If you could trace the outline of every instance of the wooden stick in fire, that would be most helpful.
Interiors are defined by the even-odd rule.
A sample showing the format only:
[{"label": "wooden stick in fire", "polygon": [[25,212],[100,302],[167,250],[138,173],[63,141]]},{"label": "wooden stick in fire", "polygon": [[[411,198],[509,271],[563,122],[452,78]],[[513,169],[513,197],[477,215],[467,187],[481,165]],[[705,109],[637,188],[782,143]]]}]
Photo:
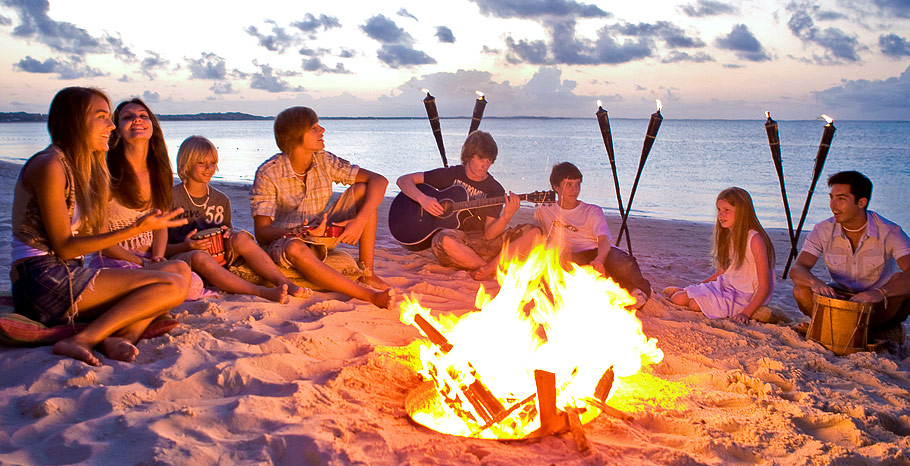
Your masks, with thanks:
[{"label": "wooden stick in fire", "polygon": [[[791,250],[796,247],[796,240],[792,223],[791,212],[785,188],[785,183],[783,173],[780,143],[777,122],[770,117],[770,112],[766,112],[767,119],[765,126],[774,165],[778,176],[788,227],[789,236],[791,245]],[[786,278],[785,274],[782,278]]]},{"label": "wooden stick in fire", "polygon": [[427,89],[422,89],[423,92],[426,92],[426,96],[423,100],[431,128],[433,132],[436,143],[441,156],[444,167],[448,167],[447,157],[446,159],[445,149],[442,137],[438,113],[435,101],[435,97],[432,96]]},{"label": "wooden stick in fire", "polygon": [[[474,374],[474,382],[467,386],[459,387],[465,395],[468,401],[486,424],[492,425],[505,417],[506,409],[502,404],[482,382],[477,374]],[[442,333],[433,324],[418,313],[414,317],[415,323],[431,341],[444,354],[450,352],[454,347]]]},{"label": "wooden stick in fire", "polygon": [[622,224],[616,242],[618,246],[624,233],[629,234],[627,221],[640,178],[643,169],[654,142],[663,118],[660,112],[661,106],[660,100],[657,100],[657,111],[651,115],[648,127],[644,141],[638,169],[626,207],[626,211],[622,214]]},{"label": "wooden stick in fire", "polygon": [[[615,160],[613,143],[612,138],[612,134],[607,111],[603,109],[601,101],[597,101],[598,108],[596,115],[610,164],[614,181],[614,186],[620,215],[622,215],[625,211],[621,197],[621,193]],[[628,249],[630,256],[632,252],[631,248],[630,237],[626,237]],[[617,245],[620,243],[617,240]]]},{"label": "wooden stick in fire", "polygon": [[482,119],[485,107],[487,103],[483,92],[479,91],[474,91],[479,97],[475,101],[475,105],[473,110],[472,119],[469,129],[468,134],[469,134],[478,129]]},{"label": "wooden stick in fire", "polygon": [[824,114],[820,116],[828,122],[823,130],[823,134],[819,145],[814,167],[813,176],[807,195],[807,196],[793,240],[788,258],[782,277],[786,278],[793,259],[797,256],[798,252],[796,248],[807,214],[814,191],[818,180],[825,163],[836,128],[833,125],[833,119]]}]

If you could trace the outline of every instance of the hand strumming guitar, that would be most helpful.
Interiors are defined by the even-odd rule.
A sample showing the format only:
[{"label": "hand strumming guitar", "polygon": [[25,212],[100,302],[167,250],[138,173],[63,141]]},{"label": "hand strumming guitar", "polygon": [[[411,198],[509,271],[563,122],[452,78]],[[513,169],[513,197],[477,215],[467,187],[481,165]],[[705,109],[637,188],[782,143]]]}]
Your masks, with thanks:
[{"label": "hand strumming guitar", "polygon": [[427,212],[434,216],[439,217],[445,213],[445,210],[435,197],[424,195],[418,202],[423,209]]}]

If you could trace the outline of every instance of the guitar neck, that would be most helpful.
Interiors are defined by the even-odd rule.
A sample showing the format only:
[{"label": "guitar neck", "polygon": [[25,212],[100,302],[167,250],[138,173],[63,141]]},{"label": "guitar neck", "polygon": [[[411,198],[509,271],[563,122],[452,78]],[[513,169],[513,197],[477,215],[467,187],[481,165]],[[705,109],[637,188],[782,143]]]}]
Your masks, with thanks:
[{"label": "guitar neck", "polygon": [[[507,197],[505,196],[498,196],[500,197],[484,198],[458,202],[455,202],[452,207],[452,211],[460,211],[497,205],[505,204]],[[519,195],[519,199],[523,201],[527,200],[527,195],[523,194]]]}]

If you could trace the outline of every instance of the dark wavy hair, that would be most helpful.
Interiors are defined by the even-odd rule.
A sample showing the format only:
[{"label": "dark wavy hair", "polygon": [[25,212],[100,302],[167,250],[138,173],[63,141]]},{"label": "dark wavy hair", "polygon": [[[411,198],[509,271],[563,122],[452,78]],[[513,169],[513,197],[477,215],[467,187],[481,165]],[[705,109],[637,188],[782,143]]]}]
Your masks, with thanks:
[{"label": "dark wavy hair", "polygon": [[[114,111],[112,119],[117,128],[112,134],[109,151],[107,157],[107,163],[111,178],[111,188],[113,196],[123,205],[133,209],[154,208],[166,211],[170,209],[173,180],[173,174],[163,133],[158,119],[148,106],[140,98],[134,98],[120,103]],[[131,103],[142,107],[148,112],[152,126],[153,131],[150,139],[146,162],[148,168],[151,188],[151,195],[149,199],[140,199],[137,176],[125,157],[125,143],[119,132],[120,128],[120,117],[124,108]]]},{"label": "dark wavy hair", "polygon": [[84,217],[88,232],[97,232],[102,225],[109,193],[109,175],[102,151],[92,151],[88,143],[88,120],[93,116],[89,114],[93,98],[100,97],[110,106],[110,100],[104,92],[96,88],[78,87],[68,87],[59,91],[52,100],[48,114],[48,130],[53,144],[61,150],[72,168],[76,198]]}]

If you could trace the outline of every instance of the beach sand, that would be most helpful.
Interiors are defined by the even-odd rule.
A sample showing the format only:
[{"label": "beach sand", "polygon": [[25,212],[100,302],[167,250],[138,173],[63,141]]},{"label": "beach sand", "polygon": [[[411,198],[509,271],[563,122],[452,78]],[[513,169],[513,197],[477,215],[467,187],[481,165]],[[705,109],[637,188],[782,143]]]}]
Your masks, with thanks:
[{"label": "beach sand", "polygon": [[[107,360],[98,368],[51,354],[51,347],[0,349],[0,464],[190,464],[438,465],[461,464],[510,465],[686,464],[910,464],[910,358],[905,350],[896,354],[857,353],[841,358],[796,334],[789,326],[714,320],[675,307],[658,293],[665,286],[696,283],[713,273],[709,257],[711,225],[635,218],[630,220],[634,251],[646,277],[650,279],[656,293],[639,314],[646,336],[657,338],[665,360],[645,368],[642,378],[654,382],[631,396],[628,421],[602,415],[584,427],[592,452],[580,454],[569,434],[506,442],[455,437],[433,432],[410,421],[404,409],[405,396],[422,381],[407,363],[419,331],[399,322],[399,313],[328,292],[282,305],[251,297],[231,295],[185,303],[171,312],[182,324],[168,335],[138,343],[140,354],[134,364]],[[382,206],[375,271],[404,293],[416,293],[436,313],[463,313],[472,309],[478,285],[467,273],[437,266],[429,251],[408,252],[395,243],[386,227],[389,198]],[[7,277],[9,264],[10,208],[18,166],[0,163],[0,177],[8,192],[0,202],[0,275]],[[232,198],[235,228],[251,230],[246,185],[215,184]],[[796,320],[802,319],[790,295],[791,282],[778,280],[770,306]],[[770,231],[776,247],[779,278],[788,247],[786,231]],[[532,208],[523,206],[514,222],[530,220]],[[618,232],[619,218],[609,218],[612,232]],[[6,278],[0,287],[8,293]]]}]

